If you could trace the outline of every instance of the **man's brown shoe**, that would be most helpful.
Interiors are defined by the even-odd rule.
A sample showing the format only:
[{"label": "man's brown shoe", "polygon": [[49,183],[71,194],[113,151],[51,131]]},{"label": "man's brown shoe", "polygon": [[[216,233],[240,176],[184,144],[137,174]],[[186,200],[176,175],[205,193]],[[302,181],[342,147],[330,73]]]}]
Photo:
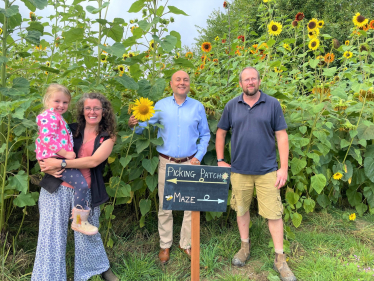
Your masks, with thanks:
[{"label": "man's brown shoe", "polygon": [[277,253],[275,254],[274,267],[273,265],[274,270],[278,272],[282,281],[297,281],[296,277],[294,275],[288,266],[286,260],[286,255],[284,254],[278,254]]},{"label": "man's brown shoe", "polygon": [[191,258],[191,248],[184,249],[182,248],[181,247],[180,245],[178,246],[181,251],[182,251],[187,255],[190,260]]},{"label": "man's brown shoe", "polygon": [[240,266],[240,267],[244,266],[246,262],[250,257],[250,251],[251,243],[249,239],[249,242],[245,242],[241,241],[241,247],[239,251],[235,254],[232,260],[232,264],[236,266]]},{"label": "man's brown shoe", "polygon": [[165,263],[169,261],[170,257],[170,248],[163,249],[161,248],[159,252],[159,258],[160,262],[164,264]]}]

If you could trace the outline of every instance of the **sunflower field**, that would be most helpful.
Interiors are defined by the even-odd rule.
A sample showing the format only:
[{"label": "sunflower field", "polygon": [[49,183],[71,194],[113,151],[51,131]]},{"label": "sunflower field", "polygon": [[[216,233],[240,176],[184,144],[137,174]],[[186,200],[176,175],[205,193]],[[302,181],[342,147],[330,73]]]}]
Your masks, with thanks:
[{"label": "sunflower field", "polygon": [[[147,214],[158,211],[157,186],[157,170],[158,160],[156,146],[162,144],[162,139],[157,139],[157,128],[147,127],[140,136],[126,126],[131,113],[152,116],[151,103],[172,94],[169,83],[171,75],[181,68],[189,73],[191,80],[190,96],[202,102],[205,107],[211,133],[211,140],[202,165],[216,165],[215,135],[222,110],[228,101],[242,92],[239,86],[239,73],[246,66],[255,66],[261,73],[261,90],[280,101],[288,126],[290,149],[288,182],[283,191],[287,239],[292,237],[291,225],[299,227],[305,213],[334,206],[351,206],[360,217],[367,212],[374,214],[374,70],[373,57],[374,21],[362,11],[351,15],[350,30],[343,42],[324,32],[326,25],[334,24],[317,18],[305,18],[302,10],[290,18],[277,14],[277,0],[263,0],[257,7],[258,20],[242,17],[240,26],[234,24],[231,3],[223,1],[225,16],[229,19],[221,33],[191,49],[182,48],[180,33],[169,30],[169,25],[175,21],[172,15],[187,15],[184,11],[156,0],[137,0],[131,6],[129,13],[143,12],[140,19],[105,18],[111,3],[98,0],[85,5],[83,0],[65,1],[21,0],[30,10],[29,16],[21,15],[15,1],[4,0],[4,8],[0,8],[0,39],[2,43],[0,55],[1,75],[0,102],[0,232],[7,232],[11,215],[19,212],[22,217],[16,239],[29,207],[36,205],[40,188],[37,184],[42,176],[35,157],[34,142],[37,131],[35,117],[42,109],[42,97],[47,84],[56,82],[67,86],[73,94],[73,105],[84,92],[98,91],[110,98],[118,119],[118,138],[105,173],[107,188],[111,200],[103,205],[101,229],[107,246],[113,246],[111,230],[114,209],[125,207],[134,211],[141,227],[145,225]],[[49,5],[54,8],[55,13],[46,18],[39,17],[37,12]],[[230,135],[228,134],[225,152],[226,161],[230,161]],[[74,122],[74,105],[65,116],[68,122]],[[223,213],[206,213],[206,220],[218,219]],[[49,40],[41,39],[41,35],[47,35]]]}]

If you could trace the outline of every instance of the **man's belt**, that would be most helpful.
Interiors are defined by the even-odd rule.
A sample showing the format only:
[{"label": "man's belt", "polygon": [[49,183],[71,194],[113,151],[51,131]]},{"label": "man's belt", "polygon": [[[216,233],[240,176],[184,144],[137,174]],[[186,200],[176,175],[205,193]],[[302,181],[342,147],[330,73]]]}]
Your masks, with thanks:
[{"label": "man's belt", "polygon": [[182,163],[192,159],[195,155],[197,153],[195,153],[192,155],[188,157],[182,158],[175,158],[165,155],[161,153],[159,153],[160,156],[170,161],[172,161],[176,163]]}]

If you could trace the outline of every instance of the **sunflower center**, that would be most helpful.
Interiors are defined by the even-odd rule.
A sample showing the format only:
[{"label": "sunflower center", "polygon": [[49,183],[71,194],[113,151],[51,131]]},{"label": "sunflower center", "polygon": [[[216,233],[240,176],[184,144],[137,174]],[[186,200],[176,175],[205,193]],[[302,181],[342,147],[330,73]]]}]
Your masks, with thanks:
[{"label": "sunflower center", "polygon": [[357,17],[357,22],[361,23],[365,21],[365,17],[364,17],[361,15]]},{"label": "sunflower center", "polygon": [[149,107],[146,105],[139,105],[138,109],[140,114],[145,115],[149,113]]},{"label": "sunflower center", "polygon": [[208,50],[209,49],[209,45],[205,44],[204,47],[205,50]]},{"label": "sunflower center", "polygon": [[276,25],[272,25],[272,27],[271,28],[273,32],[274,30],[274,32],[278,30],[278,27]]},{"label": "sunflower center", "polygon": [[315,47],[317,44],[314,40],[311,44],[312,47]]},{"label": "sunflower center", "polygon": [[308,26],[310,29],[314,29],[316,27],[316,23],[314,22],[310,22],[308,25]]}]

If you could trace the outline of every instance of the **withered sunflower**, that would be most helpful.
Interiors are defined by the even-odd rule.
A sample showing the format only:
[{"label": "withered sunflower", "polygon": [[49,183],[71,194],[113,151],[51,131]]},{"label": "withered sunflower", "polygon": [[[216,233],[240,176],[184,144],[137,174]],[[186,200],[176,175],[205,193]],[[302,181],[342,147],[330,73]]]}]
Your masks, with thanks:
[{"label": "withered sunflower", "polygon": [[203,52],[210,52],[212,48],[212,46],[210,42],[204,42],[203,44],[202,42],[201,49]]},{"label": "withered sunflower", "polygon": [[311,31],[312,31],[318,28],[318,20],[314,18],[310,20],[307,26],[308,30]]},{"label": "withered sunflower", "polygon": [[135,106],[132,107],[133,113],[133,114],[135,117],[137,119],[144,122],[145,121],[149,120],[153,115],[155,112],[153,104],[154,103],[147,98],[142,98],[141,96],[141,98],[135,101]]},{"label": "withered sunflower", "polygon": [[298,26],[298,22],[299,21],[296,20],[292,21],[292,25],[293,27],[297,27]]},{"label": "withered sunflower", "polygon": [[319,21],[318,22],[318,27],[321,28],[324,26],[324,22],[325,21],[321,20]]},{"label": "withered sunflower", "polygon": [[368,23],[368,19],[367,19],[359,13],[356,13],[356,14],[353,18],[352,20],[355,26],[360,27],[362,27]]},{"label": "withered sunflower", "polygon": [[324,61],[328,64],[333,62],[335,58],[335,57],[334,53],[327,53],[324,58]]},{"label": "withered sunflower", "polygon": [[314,50],[315,50],[319,47],[320,43],[318,39],[316,38],[315,38],[311,40],[308,45],[309,49]]},{"label": "withered sunflower", "polygon": [[298,21],[299,21],[303,20],[305,16],[304,16],[303,12],[298,12],[295,17],[295,20]]},{"label": "withered sunflower", "polygon": [[338,40],[334,38],[332,41],[333,46],[336,50],[337,49],[340,47],[340,44],[339,40]]},{"label": "withered sunflower", "polygon": [[344,58],[348,59],[352,57],[353,55],[353,53],[349,51],[345,51],[343,55]]},{"label": "withered sunflower", "polygon": [[362,44],[359,49],[361,51],[359,52],[368,51],[368,47],[364,44]]},{"label": "withered sunflower", "polygon": [[271,36],[277,36],[281,33],[282,29],[282,24],[278,22],[274,22],[273,19],[268,25],[268,31]]}]

